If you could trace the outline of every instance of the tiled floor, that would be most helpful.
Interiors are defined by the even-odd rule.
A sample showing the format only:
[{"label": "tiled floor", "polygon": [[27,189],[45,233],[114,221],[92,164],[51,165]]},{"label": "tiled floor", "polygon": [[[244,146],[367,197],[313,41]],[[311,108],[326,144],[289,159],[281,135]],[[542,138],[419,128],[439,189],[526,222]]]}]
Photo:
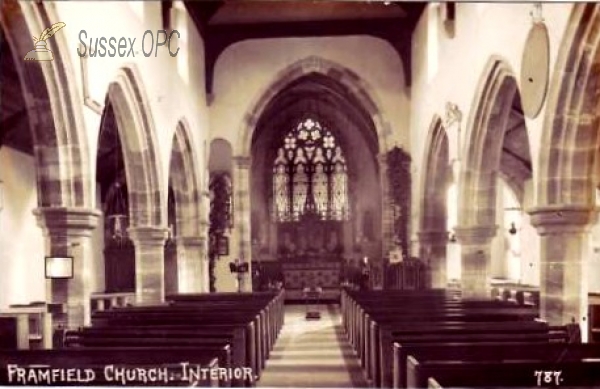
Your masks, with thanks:
[{"label": "tiled floor", "polygon": [[338,305],[322,305],[318,307],[322,316],[320,320],[305,320],[305,306],[299,305],[286,306],[285,325],[267,363],[266,367],[257,386],[264,387],[289,387],[312,388],[318,387],[357,388],[363,388],[367,387],[360,364],[346,338],[341,327],[341,319]]}]

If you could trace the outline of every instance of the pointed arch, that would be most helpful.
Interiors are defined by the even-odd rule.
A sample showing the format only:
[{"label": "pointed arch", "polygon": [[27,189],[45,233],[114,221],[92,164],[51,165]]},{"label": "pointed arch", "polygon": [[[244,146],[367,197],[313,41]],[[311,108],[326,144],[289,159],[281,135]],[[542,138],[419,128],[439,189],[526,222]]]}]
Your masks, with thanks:
[{"label": "pointed arch", "polygon": [[200,167],[191,136],[189,124],[184,117],[178,123],[173,138],[173,144],[171,154],[169,172],[169,184],[172,188],[175,199],[176,209],[176,228],[178,236],[189,237],[199,237],[201,233],[200,228],[203,218],[201,205],[202,201],[201,181],[199,175]]},{"label": "pointed arch", "polygon": [[505,131],[510,114],[511,104],[517,91],[517,85],[514,73],[506,61],[494,55],[488,62],[481,79],[480,86],[475,98],[467,126],[466,143],[461,156],[461,170],[458,189],[459,197],[459,204],[458,225],[463,226],[494,226],[495,222],[497,183]]},{"label": "pointed arch", "polygon": [[129,197],[130,227],[150,226],[155,227],[164,227],[166,219],[166,192],[162,187],[160,155],[157,151],[156,133],[149,103],[136,68],[132,66],[119,69],[116,79],[108,87],[108,98],[114,110],[119,135],[123,148],[125,171],[128,185]]},{"label": "pointed arch", "polygon": [[540,167],[537,184],[537,204],[542,205],[552,205],[567,204],[589,207],[595,207],[595,190],[600,180],[596,171],[598,164],[598,151],[600,147],[600,100],[599,96],[600,78],[600,3],[579,3],[573,6],[567,29],[560,47],[552,79],[548,97],[539,158]]},{"label": "pointed arch", "polygon": [[38,191],[38,206],[43,207],[81,207],[92,208],[96,198],[92,195],[92,176],[89,153],[80,101],[73,76],[74,72],[68,57],[64,34],[59,33],[54,36],[50,45],[54,56],[54,61],[23,61],[25,54],[33,49],[31,36],[38,36],[48,26],[57,20],[51,8],[39,2],[20,2],[13,0],[2,1],[0,23],[4,34],[11,49],[23,91],[33,139]]},{"label": "pointed arch", "polygon": [[445,232],[447,215],[446,195],[450,169],[449,162],[449,145],[448,136],[439,116],[435,115],[431,124],[425,145],[425,151],[423,155],[423,159],[424,173],[421,178],[420,199],[420,231],[434,232]]},{"label": "pointed arch", "polygon": [[362,109],[366,111],[372,121],[379,139],[379,152],[388,150],[387,137],[391,132],[391,127],[384,119],[380,105],[375,99],[374,89],[368,85],[365,80],[351,70],[332,61],[327,60],[317,56],[311,56],[290,65],[278,73],[271,84],[260,93],[258,97],[251,105],[249,111],[245,114],[242,122],[241,133],[237,146],[237,155],[250,155],[252,144],[253,134],[259,120],[270,103],[277,94],[297,79],[315,73],[326,76],[342,84],[359,103]]}]

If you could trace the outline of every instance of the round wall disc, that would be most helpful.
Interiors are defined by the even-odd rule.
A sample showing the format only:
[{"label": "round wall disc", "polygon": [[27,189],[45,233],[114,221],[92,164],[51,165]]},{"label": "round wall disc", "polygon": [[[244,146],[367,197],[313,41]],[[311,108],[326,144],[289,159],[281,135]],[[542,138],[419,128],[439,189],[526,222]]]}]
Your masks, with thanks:
[{"label": "round wall disc", "polygon": [[521,69],[521,97],[522,105],[525,115],[530,118],[535,118],[539,113],[543,105],[547,91],[549,79],[549,39],[547,27],[543,22],[535,23],[530,30],[526,41],[523,53]]}]

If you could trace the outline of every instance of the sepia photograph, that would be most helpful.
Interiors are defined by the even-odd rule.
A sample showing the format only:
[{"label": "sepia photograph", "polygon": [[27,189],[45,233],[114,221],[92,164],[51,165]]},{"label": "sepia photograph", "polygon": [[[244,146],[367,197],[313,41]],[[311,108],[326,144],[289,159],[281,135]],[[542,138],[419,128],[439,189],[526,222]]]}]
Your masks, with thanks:
[{"label": "sepia photograph", "polygon": [[0,386],[352,388],[411,389],[600,388],[600,5],[593,2],[429,2],[389,0],[185,0],[89,1],[0,0]]}]

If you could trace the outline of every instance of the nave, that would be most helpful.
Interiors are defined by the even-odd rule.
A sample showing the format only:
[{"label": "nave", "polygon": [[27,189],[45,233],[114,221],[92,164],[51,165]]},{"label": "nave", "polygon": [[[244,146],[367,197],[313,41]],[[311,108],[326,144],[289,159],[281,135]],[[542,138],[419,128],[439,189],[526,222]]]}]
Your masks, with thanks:
[{"label": "nave", "polygon": [[355,353],[351,347],[342,325],[339,305],[320,305],[316,307],[321,314],[321,320],[309,320],[305,318],[306,308],[302,305],[287,305],[285,311],[285,323],[280,336],[271,353],[262,378],[257,385],[261,387],[310,387],[365,388],[367,384]]}]

